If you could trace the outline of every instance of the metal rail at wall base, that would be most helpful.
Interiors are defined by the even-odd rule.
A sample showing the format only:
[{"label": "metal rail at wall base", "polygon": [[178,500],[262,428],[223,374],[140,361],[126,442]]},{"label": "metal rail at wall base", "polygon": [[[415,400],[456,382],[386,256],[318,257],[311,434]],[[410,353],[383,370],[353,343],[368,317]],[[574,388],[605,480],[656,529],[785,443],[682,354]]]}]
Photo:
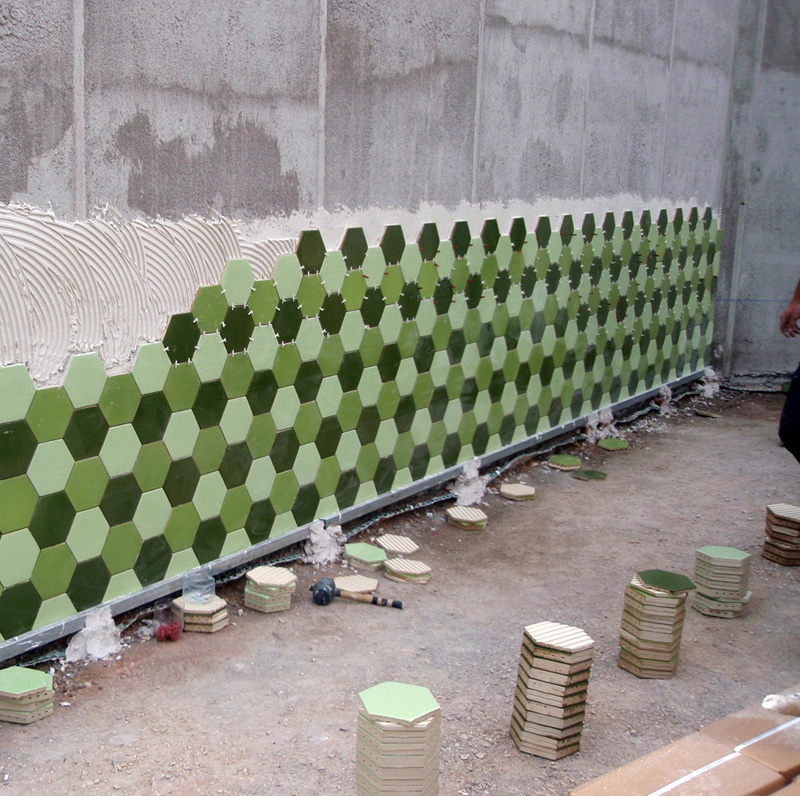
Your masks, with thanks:
[{"label": "metal rail at wall base", "polygon": [[[342,524],[374,512],[455,479],[463,471],[463,462],[440,472],[327,517],[319,518],[326,524]],[[0,644],[0,662],[17,657],[83,629],[86,617],[102,606],[96,606],[65,619]],[[269,539],[195,569],[217,576],[309,538],[312,522],[274,539]],[[103,604],[116,616],[180,592],[185,578],[190,572],[186,572]],[[482,467],[536,448],[552,438],[564,435],[587,424],[590,414],[581,417],[508,445],[477,458]],[[705,371],[699,370],[675,380],[662,384],[604,408],[617,413],[646,402],[657,395],[664,386],[674,389],[701,379]]]}]

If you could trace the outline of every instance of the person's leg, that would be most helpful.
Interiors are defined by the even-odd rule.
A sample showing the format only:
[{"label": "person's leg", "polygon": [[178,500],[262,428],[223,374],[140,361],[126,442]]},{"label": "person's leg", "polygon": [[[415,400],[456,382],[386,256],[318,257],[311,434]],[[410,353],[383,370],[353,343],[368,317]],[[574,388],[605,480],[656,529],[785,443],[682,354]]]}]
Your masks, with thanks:
[{"label": "person's leg", "polygon": [[779,438],[789,452],[800,462],[800,365],[793,375],[781,415],[779,426]]}]

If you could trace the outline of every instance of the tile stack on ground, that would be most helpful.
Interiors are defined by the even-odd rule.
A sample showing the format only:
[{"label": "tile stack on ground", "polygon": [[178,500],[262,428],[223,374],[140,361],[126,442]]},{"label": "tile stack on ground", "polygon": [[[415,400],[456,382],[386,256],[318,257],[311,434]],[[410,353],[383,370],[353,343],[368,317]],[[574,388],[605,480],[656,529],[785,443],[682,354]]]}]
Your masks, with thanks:
[{"label": "tile stack on ground", "polygon": [[230,621],[226,601],[215,594],[205,603],[195,603],[187,601],[184,597],[178,597],[172,603],[172,607],[179,619],[183,624],[183,630],[187,632],[193,632],[214,633],[226,627]]},{"label": "tile stack on ground", "polygon": [[399,558],[386,560],[384,567],[384,574],[388,579],[400,582],[411,582],[421,584],[425,584],[430,580],[431,572],[431,567],[420,561],[411,559]]},{"label": "tile stack on ground", "polygon": [[53,714],[54,693],[52,675],[37,670],[16,666],[11,666],[0,671],[0,720],[20,724],[29,724]]},{"label": "tile stack on ground", "polygon": [[412,555],[419,550],[419,547],[414,541],[407,537],[399,535],[390,534],[386,534],[376,539],[376,544],[382,548],[387,554],[397,556],[405,556]]},{"label": "tile stack on ground", "polygon": [[486,527],[488,519],[487,515],[479,509],[467,506],[460,506],[456,505],[447,509],[446,513],[448,522],[452,525],[468,531],[482,530]]},{"label": "tile stack on ground", "polygon": [[500,494],[507,499],[518,501],[534,500],[536,496],[536,491],[534,487],[520,483],[512,483],[510,484],[504,484],[500,486]]},{"label": "tile stack on ground", "polygon": [[441,735],[441,708],[427,688],[396,682],[386,682],[359,693],[362,705],[359,711],[357,729],[357,796],[398,796],[402,794],[426,796],[436,796],[438,792],[438,778]]},{"label": "tile stack on ground", "polygon": [[347,561],[356,568],[375,571],[382,568],[387,558],[386,551],[370,543],[360,542],[350,543],[344,545],[344,556]]},{"label": "tile stack on ground", "polygon": [[266,613],[288,610],[291,606],[291,598],[296,588],[297,576],[287,569],[281,567],[265,566],[259,566],[247,573],[244,595],[245,606],[253,610]]},{"label": "tile stack on ground", "polygon": [[767,506],[766,514],[766,538],[763,551],[763,557],[785,566],[800,566],[800,507],[787,504],[774,504]]},{"label": "tile stack on ground", "polygon": [[676,592],[646,584],[636,574],[626,588],[620,638],[619,666],[640,678],[657,679],[670,679],[677,669],[683,624],[686,613],[686,591]]},{"label": "tile stack on ground", "polygon": [[581,629],[545,621],[526,627],[524,631],[511,726],[511,735],[517,747],[524,752],[554,761],[579,751],[585,711],[585,705],[595,642]]},{"label": "tile stack on ground", "polygon": [[337,589],[354,593],[371,593],[376,591],[378,587],[378,581],[373,578],[369,578],[362,575],[346,575],[335,577],[334,582]]},{"label": "tile stack on ground", "polygon": [[731,547],[705,546],[696,550],[696,562],[694,578],[697,589],[692,600],[692,607],[703,615],[725,618],[733,618],[742,614],[751,596],[748,587],[750,560],[750,554]]}]

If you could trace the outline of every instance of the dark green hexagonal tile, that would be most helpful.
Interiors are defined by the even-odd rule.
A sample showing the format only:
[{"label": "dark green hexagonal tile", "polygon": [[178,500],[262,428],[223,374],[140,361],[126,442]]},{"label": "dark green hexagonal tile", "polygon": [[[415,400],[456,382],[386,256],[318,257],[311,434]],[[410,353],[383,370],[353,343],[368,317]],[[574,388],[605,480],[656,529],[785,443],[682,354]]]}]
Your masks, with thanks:
[{"label": "dark green hexagonal tile", "polygon": [[33,458],[37,445],[37,441],[27,422],[21,420],[0,424],[0,478],[5,479],[25,474]]},{"label": "dark green hexagonal tile", "polygon": [[172,316],[167,327],[163,340],[165,349],[171,361],[175,364],[189,361],[193,356],[200,337],[200,330],[192,313],[180,313]]},{"label": "dark green hexagonal tile", "polygon": [[252,311],[247,305],[236,305],[228,308],[219,330],[220,335],[229,354],[246,351],[252,339],[255,323]]},{"label": "dark green hexagonal tile", "polygon": [[69,533],[76,511],[65,492],[58,492],[40,497],[34,509],[30,522],[29,528],[31,534],[41,548],[51,547],[65,542]]},{"label": "dark green hexagonal tile", "polygon": [[99,454],[109,430],[109,425],[103,413],[98,406],[91,406],[75,410],[66,430],[63,438],[72,456],[76,461],[96,456]]},{"label": "dark green hexagonal tile", "polygon": [[297,250],[297,255],[304,273],[309,274],[315,274],[319,272],[321,268],[326,255],[326,249],[321,234],[318,230],[304,230],[300,235]]}]

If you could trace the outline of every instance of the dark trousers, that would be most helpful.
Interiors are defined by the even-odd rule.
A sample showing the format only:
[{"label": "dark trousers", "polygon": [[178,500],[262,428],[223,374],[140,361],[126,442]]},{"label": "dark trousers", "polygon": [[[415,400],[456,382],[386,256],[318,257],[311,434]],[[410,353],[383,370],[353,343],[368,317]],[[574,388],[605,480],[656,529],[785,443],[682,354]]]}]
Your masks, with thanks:
[{"label": "dark trousers", "polygon": [[800,365],[793,375],[782,412],[779,425],[779,436],[786,449],[800,462]]}]

